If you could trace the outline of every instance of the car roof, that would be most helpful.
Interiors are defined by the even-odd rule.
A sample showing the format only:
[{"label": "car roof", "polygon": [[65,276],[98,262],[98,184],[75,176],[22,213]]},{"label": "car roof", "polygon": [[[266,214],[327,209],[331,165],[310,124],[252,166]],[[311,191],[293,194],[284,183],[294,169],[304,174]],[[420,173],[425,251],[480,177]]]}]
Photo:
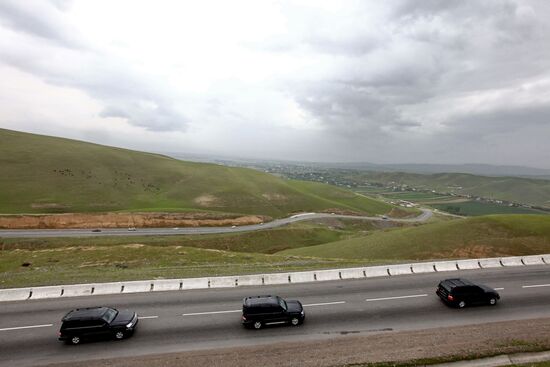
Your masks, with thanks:
[{"label": "car roof", "polygon": [[89,308],[85,308],[75,309],[71,311],[64,316],[62,320],[63,322],[67,321],[80,320],[89,320],[101,318],[108,310],[112,309],[108,307],[91,307]]},{"label": "car roof", "polygon": [[450,286],[452,288],[459,286],[470,286],[475,284],[466,279],[462,278],[454,278],[452,279],[447,279],[442,282],[444,282]]},{"label": "car roof", "polygon": [[261,296],[256,296],[248,297],[244,298],[243,303],[244,307],[252,307],[260,305],[264,305],[268,304],[273,305],[278,305],[279,303],[279,297],[277,296],[268,295],[265,295]]}]

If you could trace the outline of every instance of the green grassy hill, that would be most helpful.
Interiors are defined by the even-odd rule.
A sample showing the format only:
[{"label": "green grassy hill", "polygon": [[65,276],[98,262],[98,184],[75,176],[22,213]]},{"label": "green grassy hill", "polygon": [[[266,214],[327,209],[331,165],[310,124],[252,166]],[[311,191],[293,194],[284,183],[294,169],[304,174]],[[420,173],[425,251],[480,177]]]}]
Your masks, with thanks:
[{"label": "green grassy hill", "polygon": [[393,209],[390,205],[357,195],[349,191],[323,184],[285,180],[255,170],[200,163],[186,162],[160,155],[104,146],[72,140],[18,132],[0,129],[0,213],[35,213],[133,211],[208,211],[229,213],[258,214],[281,217],[297,211],[319,211],[335,208],[371,214],[385,213]]},{"label": "green grassy hill", "polygon": [[398,184],[405,184],[419,188],[423,188],[440,192],[453,192],[464,194],[541,206],[550,207],[550,180],[515,177],[491,177],[460,173],[419,174],[396,172],[356,172],[345,177],[351,180],[377,182],[387,184],[391,182]]},{"label": "green grassy hill", "polygon": [[508,256],[538,254],[550,252],[550,216],[542,215],[490,215],[492,216],[479,217],[435,223],[414,227],[375,232],[368,236],[279,252],[279,254],[328,258],[382,260],[400,261],[405,260],[414,260],[491,257],[496,256]]}]

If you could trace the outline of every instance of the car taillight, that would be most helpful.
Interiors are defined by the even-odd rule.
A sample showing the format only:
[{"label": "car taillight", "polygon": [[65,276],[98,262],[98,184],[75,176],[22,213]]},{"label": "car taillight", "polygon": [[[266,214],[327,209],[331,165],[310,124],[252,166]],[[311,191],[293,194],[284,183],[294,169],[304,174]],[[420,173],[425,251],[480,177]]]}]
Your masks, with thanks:
[{"label": "car taillight", "polygon": [[245,321],[247,320],[245,316],[242,316],[242,320]]},{"label": "car taillight", "polygon": [[447,298],[449,301],[453,301],[454,299],[455,298],[451,295],[448,295]]}]

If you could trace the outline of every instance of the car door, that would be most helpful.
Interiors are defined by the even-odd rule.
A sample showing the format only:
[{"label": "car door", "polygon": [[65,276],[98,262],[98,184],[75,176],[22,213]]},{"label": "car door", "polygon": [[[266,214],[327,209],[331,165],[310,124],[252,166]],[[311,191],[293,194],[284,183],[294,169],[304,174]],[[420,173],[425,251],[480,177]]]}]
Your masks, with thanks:
[{"label": "car door", "polygon": [[472,299],[471,303],[474,304],[481,304],[486,302],[486,295],[484,291],[481,287],[475,286],[471,286],[471,299]]}]

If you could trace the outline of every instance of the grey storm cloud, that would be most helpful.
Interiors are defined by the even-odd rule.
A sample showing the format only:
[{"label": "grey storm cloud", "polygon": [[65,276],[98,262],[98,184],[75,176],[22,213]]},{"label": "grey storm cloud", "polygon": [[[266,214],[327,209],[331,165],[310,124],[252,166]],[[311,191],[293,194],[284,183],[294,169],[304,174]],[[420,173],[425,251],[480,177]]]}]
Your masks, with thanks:
[{"label": "grey storm cloud", "polygon": [[[22,70],[33,74],[51,84],[76,88],[104,103],[104,110],[99,114],[103,117],[118,117],[127,119],[128,123],[154,131],[181,131],[185,130],[188,119],[183,113],[173,107],[174,103],[169,96],[151,80],[128,67],[123,63],[88,44],[63,18],[66,1],[32,1],[32,7],[27,2],[11,1],[0,1],[0,21],[14,31],[27,35],[16,39],[22,44],[16,44],[0,49],[0,55],[5,63]],[[42,55],[50,53],[56,56],[49,59]]]},{"label": "grey storm cloud", "polygon": [[[225,31],[209,18],[200,19],[207,27],[197,31],[195,48],[167,36],[157,41],[181,50],[174,64],[193,65],[207,77],[191,100],[174,92],[173,84],[186,83],[183,77],[172,84],[169,73],[160,73],[165,79],[152,77],[97,45],[88,43],[65,17],[69,1],[11,1],[0,1],[0,25],[11,32],[0,33],[11,39],[0,41],[1,62],[34,75],[50,84],[77,88],[101,103],[100,117],[124,118],[129,124],[155,132],[207,131],[208,140],[228,151],[246,146],[247,154],[274,152],[281,146],[286,147],[277,158],[328,160],[378,160],[382,149],[384,160],[396,162],[411,161],[424,162],[444,159],[469,160],[486,156],[497,161],[501,152],[526,151],[532,139],[539,139],[549,132],[550,94],[550,2],[543,0],[486,0],[443,1],[439,0],[346,1],[324,4],[290,1],[276,2],[276,9],[283,20],[265,39],[245,38],[239,45],[245,49],[245,57],[231,58],[232,49],[222,42],[215,44]],[[247,24],[256,14],[245,14],[242,19],[229,19],[236,25]],[[274,59],[282,62],[264,75],[262,61],[268,64]],[[275,123],[286,118],[304,119],[291,127]],[[549,151],[536,155],[537,163],[548,166]],[[239,79],[242,64],[249,66],[251,78]],[[296,112],[276,114],[289,105],[296,106]],[[214,35],[202,42],[200,31]],[[187,58],[200,60],[199,67],[188,62]],[[455,147],[452,153],[442,154],[449,145]],[[153,8],[169,6],[152,2]],[[209,49],[224,50],[208,54]],[[498,140],[505,135],[506,143]]]}]

